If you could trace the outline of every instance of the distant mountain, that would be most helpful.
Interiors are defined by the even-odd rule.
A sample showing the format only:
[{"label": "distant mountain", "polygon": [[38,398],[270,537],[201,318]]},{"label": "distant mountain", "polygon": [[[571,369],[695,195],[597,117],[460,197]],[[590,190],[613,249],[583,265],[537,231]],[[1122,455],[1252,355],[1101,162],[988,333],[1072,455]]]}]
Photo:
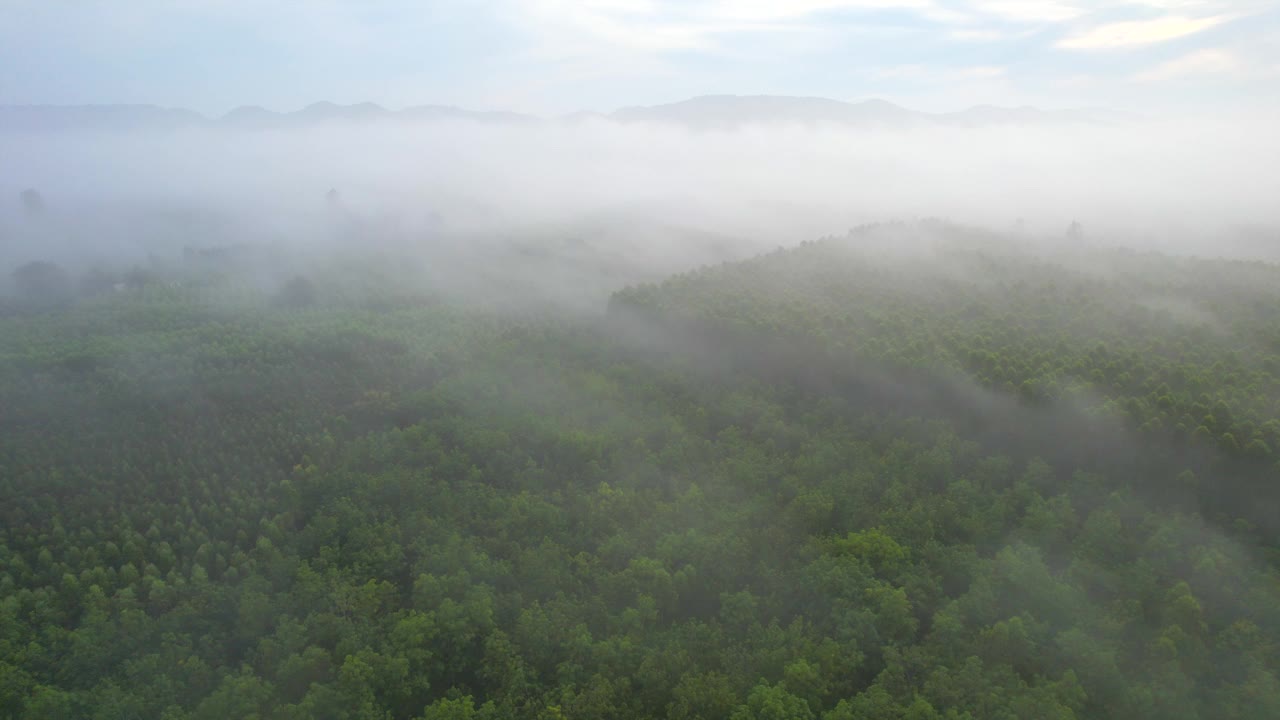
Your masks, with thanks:
[{"label": "distant mountain", "polygon": [[527,125],[541,123],[542,119],[535,116],[512,112],[494,111],[473,111],[451,106],[431,105],[407,107],[398,113],[398,117],[414,120],[469,120],[487,123]]},{"label": "distant mountain", "polygon": [[1098,110],[1071,110],[1047,111],[1029,106],[1010,108],[987,105],[979,105],[960,112],[939,114],[935,116],[939,121],[947,124],[963,126],[1053,124],[1083,123],[1088,124],[1103,124],[1112,122],[1118,119],[1117,115]]},{"label": "distant mountain", "polygon": [[245,128],[266,128],[275,126],[281,123],[283,116],[279,113],[273,112],[259,106],[241,106],[230,111],[219,120],[219,124],[226,126]]},{"label": "distant mountain", "polygon": [[319,122],[337,120],[365,120],[377,118],[389,114],[388,110],[376,104],[368,102],[344,106],[329,102],[316,102],[301,110],[288,115],[289,118],[305,121]]},{"label": "distant mountain", "polygon": [[[810,97],[709,95],[670,104],[624,108],[609,114],[578,112],[556,119],[565,126],[593,122],[641,123],[671,125],[696,130],[722,130],[757,125],[843,126],[865,128],[905,128],[927,126],[955,126],[962,127],[1059,123],[1105,123],[1115,118],[1096,111],[1045,111],[1030,107],[1008,108],[984,105],[959,112],[937,114],[914,111],[883,100],[874,99],[853,103]],[[460,120],[503,125],[531,125],[547,122],[539,117],[511,112],[483,112],[442,105],[423,105],[392,111],[372,103],[345,105],[319,101],[295,112],[280,113],[256,106],[242,106],[213,121],[193,111],[146,105],[28,106],[0,106],[0,131],[37,132],[82,131],[139,131],[168,130],[191,127],[223,127],[249,130],[291,128],[328,124],[381,122],[386,121],[421,123]]]},{"label": "distant mountain", "polygon": [[13,106],[0,106],[0,130],[20,131],[147,130],[171,129],[205,123],[206,119],[193,111],[167,108],[151,105],[98,105],[64,106],[17,105]]},{"label": "distant mountain", "polygon": [[802,97],[710,95],[664,105],[624,108],[608,116],[615,121],[627,123],[643,122],[679,125],[700,130],[728,129],[746,125],[802,124],[807,125],[827,124],[872,126],[879,125],[901,126],[918,124],[923,115],[880,100],[871,100],[854,104],[821,98]]},{"label": "distant mountain", "polygon": [[217,121],[218,125],[242,128],[258,129],[292,127],[339,122],[364,122],[378,119],[391,115],[390,111],[373,103],[363,103],[351,105],[340,105],[329,102],[317,102],[297,111],[286,113],[280,113],[268,110],[258,106],[242,106],[231,111]]},{"label": "distant mountain", "polygon": [[135,131],[168,130],[192,127],[221,127],[250,130],[292,128],[326,124],[378,122],[388,120],[407,122],[429,122],[445,120],[464,120],[495,124],[527,125],[544,122],[538,117],[510,112],[482,112],[447,106],[427,105],[406,108],[400,111],[391,111],[373,103],[342,105],[329,102],[317,102],[297,111],[282,113],[255,106],[241,106],[216,119],[210,119],[192,111],[164,108],[148,105],[32,106],[0,106],[0,131],[37,132],[81,131]]},{"label": "distant mountain", "polygon": [[1102,115],[1087,111],[1044,111],[1033,107],[1005,108],[988,105],[977,106],[961,112],[937,114],[910,110],[883,100],[875,99],[854,103],[811,97],[710,95],[664,105],[624,108],[607,116],[616,121],[626,123],[646,123],[676,125],[697,130],[722,130],[754,125],[778,125],[886,127],[1019,125],[1053,123],[1093,123],[1102,121]]},{"label": "distant mountain", "polygon": [[608,114],[591,111],[578,111],[556,117],[556,122],[566,125],[579,125],[590,122],[608,122],[610,119]]}]

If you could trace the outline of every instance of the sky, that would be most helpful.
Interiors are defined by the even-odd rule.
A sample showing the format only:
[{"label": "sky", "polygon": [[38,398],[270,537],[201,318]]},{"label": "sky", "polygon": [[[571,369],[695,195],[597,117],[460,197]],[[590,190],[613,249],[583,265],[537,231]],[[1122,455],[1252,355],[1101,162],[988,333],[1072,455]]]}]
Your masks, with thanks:
[{"label": "sky", "polygon": [[0,0],[0,104],[152,103],[218,115],[243,104],[287,112],[321,100],[343,103],[374,102],[392,109],[431,103],[549,115],[671,102],[702,94],[762,94],[816,96],[853,101],[877,97],[929,112],[957,110],[977,104],[1106,107],[1124,110],[1232,108],[1280,104],[1280,3],[1270,0],[411,0]]}]

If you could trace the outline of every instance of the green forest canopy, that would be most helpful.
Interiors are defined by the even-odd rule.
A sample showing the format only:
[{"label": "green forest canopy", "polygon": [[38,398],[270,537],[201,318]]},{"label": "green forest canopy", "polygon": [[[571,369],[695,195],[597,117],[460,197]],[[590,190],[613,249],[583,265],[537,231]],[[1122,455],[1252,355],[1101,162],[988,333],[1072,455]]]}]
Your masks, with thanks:
[{"label": "green forest canopy", "polygon": [[318,275],[271,300],[143,282],[67,305],[7,308],[0,327],[0,718],[815,718],[1280,718],[1280,511],[1280,266],[1090,248],[1033,250],[1001,237],[938,224],[874,228],[618,291],[598,320],[520,317],[391,289],[375,303],[330,291],[341,281]]}]

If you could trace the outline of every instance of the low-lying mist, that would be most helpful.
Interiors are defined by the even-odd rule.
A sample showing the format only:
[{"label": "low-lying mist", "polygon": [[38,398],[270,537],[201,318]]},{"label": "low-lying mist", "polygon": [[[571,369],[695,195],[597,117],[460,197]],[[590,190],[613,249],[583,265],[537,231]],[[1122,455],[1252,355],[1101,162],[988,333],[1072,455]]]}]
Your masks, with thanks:
[{"label": "low-lying mist", "polygon": [[[1191,121],[1149,120],[1117,124],[1060,124],[886,129],[768,126],[709,132],[598,120],[513,126],[467,122],[332,124],[287,130],[191,129],[160,132],[0,133],[0,264],[8,271],[32,260],[50,260],[75,268],[177,260],[185,249],[265,244],[293,255],[397,254],[450,265],[449,275],[499,275],[549,251],[592,252],[595,270],[604,256],[613,270],[598,274],[609,287],[847,230],[862,223],[928,216],[1016,232],[1029,240],[1063,242],[1073,221],[1081,225],[1070,239],[1196,254],[1273,258],[1280,256],[1280,207],[1273,198],[1280,181],[1280,140],[1262,117]],[[21,194],[30,188],[39,194],[36,206]]]}]

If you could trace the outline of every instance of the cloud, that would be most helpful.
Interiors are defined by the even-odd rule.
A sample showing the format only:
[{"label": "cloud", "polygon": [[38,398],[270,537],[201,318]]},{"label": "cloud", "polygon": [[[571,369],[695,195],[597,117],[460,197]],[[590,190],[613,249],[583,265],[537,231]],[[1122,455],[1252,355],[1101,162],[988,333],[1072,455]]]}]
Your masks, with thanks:
[{"label": "cloud", "polygon": [[1236,54],[1221,49],[1206,49],[1190,53],[1136,74],[1133,79],[1143,82],[1157,82],[1183,78],[1191,76],[1235,74],[1245,71],[1247,66]]},{"label": "cloud", "polygon": [[1102,50],[1138,46],[1164,42],[1192,35],[1233,19],[1228,14],[1202,18],[1166,17],[1150,20],[1118,22],[1098,26],[1083,33],[1064,38],[1055,45],[1059,48],[1077,50]]},{"label": "cloud", "polygon": [[890,11],[904,12],[924,20],[942,24],[964,23],[970,20],[968,13],[954,9],[934,0],[705,0],[692,3],[673,2],[670,6],[671,10],[692,8],[691,13],[710,21],[816,23],[829,20],[829,16],[839,13]]},{"label": "cloud", "polygon": [[[1220,241],[1210,230],[1231,223],[1275,224],[1280,218],[1271,190],[1280,178],[1280,141],[1265,118],[1234,120],[1219,114],[1204,123],[1157,122],[1108,126],[1040,124],[963,128],[844,129],[836,127],[750,127],[732,132],[691,133],[677,128],[596,121],[526,127],[447,122],[434,125],[333,125],[294,131],[240,132],[208,129],[156,134],[0,136],[0,188],[38,187],[50,203],[50,220],[69,223],[67,234],[58,228],[59,261],[96,250],[145,259],[146,251],[179,252],[182,244],[264,241],[324,245],[340,241],[335,228],[322,227],[326,191],[337,186],[348,209],[369,220],[359,242],[429,242],[443,226],[461,242],[478,233],[487,238],[534,237],[533,233],[577,227],[599,248],[591,223],[605,223],[599,242],[629,235],[636,253],[660,252],[646,235],[679,255],[682,242],[706,233],[739,238],[752,251],[841,231],[864,222],[933,215],[1003,228],[1017,216],[1057,237],[1074,217],[1097,235],[1106,229],[1163,232],[1168,227]],[[162,210],[172,217],[226,218],[207,231],[131,219]],[[0,248],[0,268],[20,253],[54,253],[43,235]],[[0,222],[12,229],[17,203],[0,204]],[[664,234],[660,227],[686,227],[698,234]]]},{"label": "cloud", "polygon": [[1005,38],[1006,34],[998,30],[988,29],[959,29],[951,32],[948,36],[955,40],[965,42],[993,42],[1001,40]]},{"label": "cloud", "polygon": [[721,0],[706,4],[706,17],[739,22],[761,22],[798,21],[808,19],[820,13],[856,10],[904,9],[927,15],[936,14],[949,17],[937,4],[928,0],[905,0],[898,2],[891,0],[743,0],[731,1]]},{"label": "cloud", "polygon": [[814,30],[829,27],[824,15],[841,12],[903,10],[936,22],[961,22],[965,17],[928,0],[706,0],[699,2],[679,2],[651,0],[519,0],[511,5],[515,17],[527,22],[545,39],[569,36],[571,44],[582,45],[607,44],[613,48],[645,51],[714,50],[723,36],[742,33]]},{"label": "cloud", "polygon": [[1002,66],[984,65],[982,66],[974,66],[957,69],[957,73],[963,76],[973,78],[989,78],[1002,77],[1007,74],[1007,68]]},{"label": "cloud", "polygon": [[1066,88],[1081,89],[1093,88],[1098,86],[1100,82],[1098,77],[1084,73],[1074,73],[1061,78],[1058,82],[1059,85]]},{"label": "cloud", "polygon": [[1082,15],[1083,11],[1078,6],[1053,0],[982,0],[972,3],[972,8],[978,12],[1012,22],[1023,23],[1058,23],[1074,19]]},{"label": "cloud", "polygon": [[[1177,54],[1205,48],[1205,38],[1248,63],[1230,99],[1250,104],[1267,91],[1277,60],[1275,0],[615,0],[314,0],[306,5],[242,0],[81,0],[70,15],[59,0],[0,0],[9,11],[0,22],[0,67],[22,68],[0,82],[0,103],[154,102],[220,113],[241,103],[288,109],[319,100],[376,102],[390,107],[436,103],[552,114],[674,100],[691,95],[718,93],[895,97],[938,109],[981,102],[1064,105],[1163,102],[1174,85],[1134,85],[1135,76],[1152,79],[1184,72],[1183,66],[1151,67],[1170,58],[1101,51],[1147,46],[1200,33],[1237,17],[1251,20],[1198,36]],[[1097,82],[1068,87],[1064,79],[1087,75]],[[877,74],[878,68],[915,68],[897,76]]]},{"label": "cloud", "polygon": [[918,64],[908,64],[879,68],[874,73],[876,77],[891,79],[931,79],[936,80],[942,78],[951,80],[962,79],[983,79],[1000,78],[1006,76],[1008,69],[1002,66],[989,65],[948,67],[941,67]]}]

